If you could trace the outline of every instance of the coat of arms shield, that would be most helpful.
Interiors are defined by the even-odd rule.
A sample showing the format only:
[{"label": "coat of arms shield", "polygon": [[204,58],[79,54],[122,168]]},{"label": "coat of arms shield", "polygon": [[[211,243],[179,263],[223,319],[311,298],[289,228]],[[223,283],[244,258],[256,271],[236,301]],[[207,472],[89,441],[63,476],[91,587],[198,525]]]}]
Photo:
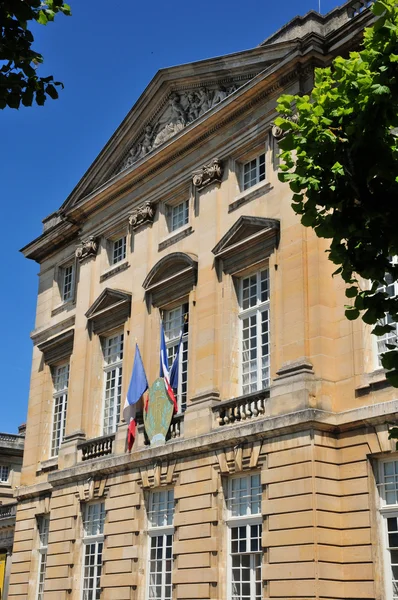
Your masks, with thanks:
[{"label": "coat of arms shield", "polygon": [[144,424],[145,430],[151,445],[152,446],[165,444],[166,438],[170,425],[173,414],[173,404],[169,398],[163,378],[157,378],[149,390],[149,395],[148,410],[144,412]]}]

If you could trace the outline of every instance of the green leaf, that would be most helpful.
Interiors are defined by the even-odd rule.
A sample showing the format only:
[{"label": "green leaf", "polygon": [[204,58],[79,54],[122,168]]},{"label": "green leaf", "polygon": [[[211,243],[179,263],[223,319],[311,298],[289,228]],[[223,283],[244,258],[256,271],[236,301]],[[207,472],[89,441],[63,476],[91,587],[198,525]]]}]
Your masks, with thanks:
[{"label": "green leaf", "polygon": [[360,314],[359,310],[354,307],[350,307],[345,310],[345,315],[348,320],[354,320],[358,318]]},{"label": "green leaf", "polygon": [[347,298],[353,298],[357,296],[358,292],[358,288],[355,286],[351,286],[351,287],[346,289],[345,294]]}]

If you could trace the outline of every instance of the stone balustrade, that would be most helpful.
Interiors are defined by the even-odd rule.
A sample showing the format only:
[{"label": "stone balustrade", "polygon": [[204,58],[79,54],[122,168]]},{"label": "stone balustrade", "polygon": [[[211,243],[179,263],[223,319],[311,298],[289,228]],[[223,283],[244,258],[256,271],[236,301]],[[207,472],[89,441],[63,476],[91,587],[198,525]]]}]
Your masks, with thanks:
[{"label": "stone balustrade", "polygon": [[358,15],[366,9],[370,7],[374,0],[356,0],[349,4],[347,8],[348,15],[351,19],[352,18]]},{"label": "stone balustrade", "polygon": [[222,402],[212,407],[215,414],[217,426],[224,426],[242,423],[264,416],[265,412],[265,403],[269,395],[269,389],[265,389],[248,395],[238,397],[225,402]]},{"label": "stone balustrade", "polygon": [[11,504],[1,505],[0,508],[0,520],[13,518],[16,516],[17,504],[15,503],[16,504]]},{"label": "stone balustrade", "polygon": [[81,452],[81,460],[85,461],[103,457],[113,453],[113,445],[115,438],[115,433],[110,435],[102,436],[79,444],[78,447]]},{"label": "stone balustrade", "polygon": [[182,414],[178,414],[173,417],[170,427],[169,432],[166,438],[166,441],[171,440],[173,440],[182,437],[183,431],[183,423],[184,415]]}]

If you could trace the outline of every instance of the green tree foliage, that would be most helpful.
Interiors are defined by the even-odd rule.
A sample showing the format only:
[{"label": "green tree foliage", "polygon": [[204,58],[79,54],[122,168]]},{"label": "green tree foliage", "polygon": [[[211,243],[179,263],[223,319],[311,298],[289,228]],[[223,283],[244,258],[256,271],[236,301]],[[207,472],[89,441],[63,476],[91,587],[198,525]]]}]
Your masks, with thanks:
[{"label": "green tree foliage", "polygon": [[[347,285],[346,296],[352,300],[346,311],[347,318],[352,320],[361,316],[364,322],[373,326],[372,333],[379,336],[395,329],[395,325],[385,324],[385,314],[398,323],[398,297],[391,297],[381,289],[379,282],[398,281],[398,265],[391,263],[391,257],[398,255],[398,5],[395,0],[378,0],[370,7],[376,18],[373,26],[365,30],[362,48],[360,52],[351,52],[348,59],[337,57],[331,67],[315,69],[315,86],[310,96],[283,95],[278,102],[279,117],[274,123],[286,133],[280,143],[282,161],[279,174],[280,181],[289,183],[293,196],[293,209],[299,214],[303,225],[314,229],[318,237],[331,239],[329,258],[338,267],[334,274],[340,274]],[[390,343],[388,349],[382,356],[382,365],[388,370],[387,377],[393,386],[398,387],[398,348]]]},{"label": "green tree foliage", "polygon": [[43,2],[39,0],[0,0],[0,110],[7,106],[11,108],[19,108],[21,103],[25,106],[31,106],[34,101],[39,105],[43,105],[48,96],[54,99],[58,98],[57,85],[62,87],[62,83],[54,81],[53,76],[41,77],[37,74],[37,66],[44,61],[42,55],[31,48],[35,38],[27,26],[33,21],[43,25],[54,20],[56,13],[60,12],[66,15],[71,15],[70,7],[61,0],[47,0]]}]

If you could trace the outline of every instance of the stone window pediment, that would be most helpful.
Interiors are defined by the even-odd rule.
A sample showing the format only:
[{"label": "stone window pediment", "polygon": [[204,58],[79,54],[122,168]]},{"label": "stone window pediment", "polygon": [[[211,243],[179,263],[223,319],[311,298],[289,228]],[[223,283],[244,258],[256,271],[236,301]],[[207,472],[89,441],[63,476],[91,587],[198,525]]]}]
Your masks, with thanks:
[{"label": "stone window pediment", "polygon": [[44,362],[50,366],[58,362],[69,358],[73,351],[75,318],[74,316],[44,330],[34,332],[31,337],[33,342],[43,354]]},{"label": "stone window pediment", "polygon": [[130,315],[131,303],[131,294],[124,291],[106,288],[95,301],[86,313],[86,317],[92,328],[93,333],[100,334],[122,325]]},{"label": "stone window pediment", "polygon": [[196,284],[197,276],[197,259],[196,255],[179,252],[175,252],[168,255],[159,260],[150,271],[143,284],[146,294],[151,296],[151,302],[153,306],[159,307],[177,299],[187,295]]},{"label": "stone window pediment", "polygon": [[266,258],[277,246],[279,242],[280,224],[279,220],[259,217],[241,216],[236,222],[221,239],[212,251],[216,260],[220,263],[224,272],[230,274],[234,274],[251,266],[260,259]]}]

